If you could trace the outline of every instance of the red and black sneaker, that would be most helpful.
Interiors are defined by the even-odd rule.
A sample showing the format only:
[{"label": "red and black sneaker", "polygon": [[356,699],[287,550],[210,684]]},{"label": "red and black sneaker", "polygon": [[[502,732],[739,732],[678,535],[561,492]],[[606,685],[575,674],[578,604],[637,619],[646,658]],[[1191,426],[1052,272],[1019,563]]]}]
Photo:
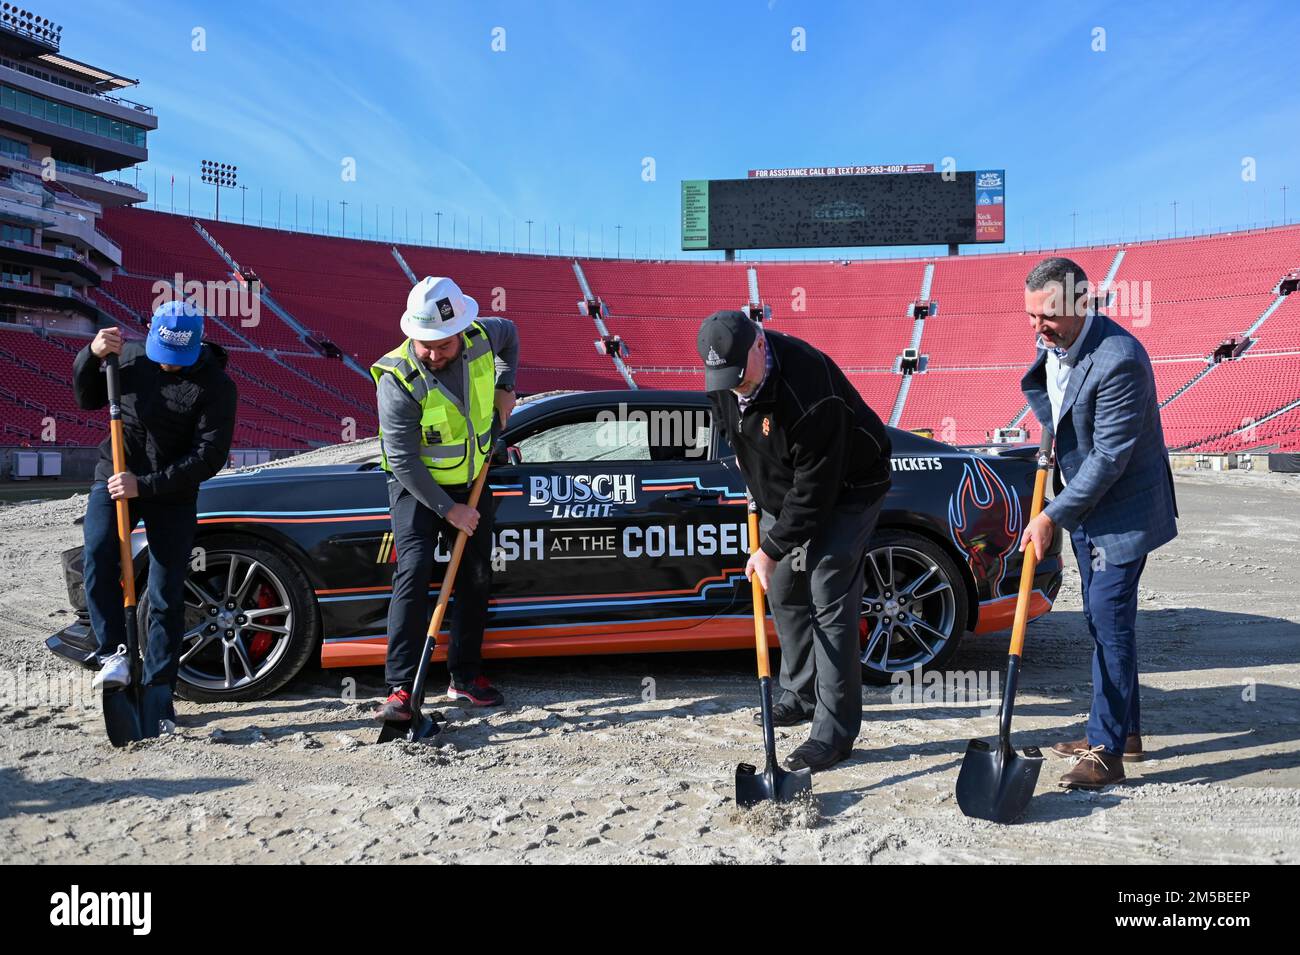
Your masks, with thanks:
[{"label": "red and black sneaker", "polygon": [[399,687],[394,689],[377,715],[377,720],[385,722],[406,722],[411,720],[413,715],[410,693],[404,688]]},{"label": "red and black sneaker", "polygon": [[461,682],[453,678],[448,688],[447,695],[450,699],[463,701],[472,706],[478,707],[501,706],[504,702],[504,697],[485,677],[480,675],[469,681]]}]

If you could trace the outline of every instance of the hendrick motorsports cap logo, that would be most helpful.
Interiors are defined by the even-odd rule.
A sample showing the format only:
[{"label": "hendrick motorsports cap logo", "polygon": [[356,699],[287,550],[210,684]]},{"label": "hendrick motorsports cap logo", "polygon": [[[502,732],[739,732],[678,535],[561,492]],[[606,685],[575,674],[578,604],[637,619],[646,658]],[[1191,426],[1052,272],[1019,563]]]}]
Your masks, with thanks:
[{"label": "hendrick motorsports cap logo", "polygon": [[839,221],[866,218],[865,208],[859,204],[841,200],[817,206],[813,208],[813,217],[817,219]]},{"label": "hendrick motorsports cap logo", "polygon": [[167,345],[178,348],[184,348],[188,347],[193,336],[193,330],[189,329],[183,330],[171,329],[164,327],[157,328],[157,335],[162,342]]},{"label": "hendrick motorsports cap logo", "polygon": [[631,504],[636,502],[636,476],[632,474],[565,475],[532,475],[529,479],[529,506],[551,506],[551,516],[557,518],[588,517],[605,517],[610,515],[614,504]]}]

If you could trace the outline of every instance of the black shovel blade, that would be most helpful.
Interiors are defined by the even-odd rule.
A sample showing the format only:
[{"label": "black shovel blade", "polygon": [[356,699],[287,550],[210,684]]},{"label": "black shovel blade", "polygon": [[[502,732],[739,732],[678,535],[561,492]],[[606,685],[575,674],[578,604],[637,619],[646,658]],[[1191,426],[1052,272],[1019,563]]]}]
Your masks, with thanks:
[{"label": "black shovel blade", "polygon": [[1010,823],[1022,813],[1032,798],[1044,758],[1037,747],[1026,747],[1023,755],[1017,754],[1007,741],[996,739],[992,742],[981,739],[971,739],[956,784],[956,798],[961,811],[967,816],[1004,824]]},{"label": "black shovel blade", "polygon": [[410,721],[383,721],[379,737],[376,742],[380,744],[399,739],[403,739],[410,742],[417,742],[429,739],[439,733],[438,720],[445,719],[440,711],[416,711]]},{"label": "black shovel blade", "polygon": [[736,771],[736,803],[741,807],[750,808],[764,801],[787,803],[812,790],[811,770],[788,771],[781,769],[773,762],[769,762],[761,774],[755,766],[745,763],[738,764]]},{"label": "black shovel blade", "polygon": [[103,690],[102,706],[107,736],[113,746],[119,748],[143,738],[142,726],[138,701],[138,693],[134,685]]}]

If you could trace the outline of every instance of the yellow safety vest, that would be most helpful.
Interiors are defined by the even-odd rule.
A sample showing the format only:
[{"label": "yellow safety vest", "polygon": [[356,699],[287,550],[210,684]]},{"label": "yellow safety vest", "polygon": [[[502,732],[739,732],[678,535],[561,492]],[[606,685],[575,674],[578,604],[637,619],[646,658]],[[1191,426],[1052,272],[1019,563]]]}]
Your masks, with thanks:
[{"label": "yellow safety vest", "polygon": [[[486,330],[476,321],[462,335],[463,392],[468,408],[452,396],[418,360],[409,339],[374,363],[369,370],[378,388],[384,374],[392,374],[421,406],[422,458],[436,482],[445,485],[466,485],[475,479],[488,457],[494,413],[495,361]],[[383,446],[381,427],[380,436],[383,469],[391,472]]]}]

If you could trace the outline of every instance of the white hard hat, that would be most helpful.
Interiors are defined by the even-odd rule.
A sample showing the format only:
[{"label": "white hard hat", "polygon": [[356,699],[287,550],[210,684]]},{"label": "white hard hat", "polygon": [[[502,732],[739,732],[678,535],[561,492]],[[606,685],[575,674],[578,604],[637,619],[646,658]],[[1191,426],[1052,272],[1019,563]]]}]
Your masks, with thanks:
[{"label": "white hard hat", "polygon": [[408,338],[418,341],[433,341],[448,338],[463,332],[478,315],[478,305],[474,299],[464,294],[454,281],[445,277],[425,277],[413,287],[408,296],[406,310],[401,319],[401,329]]}]

